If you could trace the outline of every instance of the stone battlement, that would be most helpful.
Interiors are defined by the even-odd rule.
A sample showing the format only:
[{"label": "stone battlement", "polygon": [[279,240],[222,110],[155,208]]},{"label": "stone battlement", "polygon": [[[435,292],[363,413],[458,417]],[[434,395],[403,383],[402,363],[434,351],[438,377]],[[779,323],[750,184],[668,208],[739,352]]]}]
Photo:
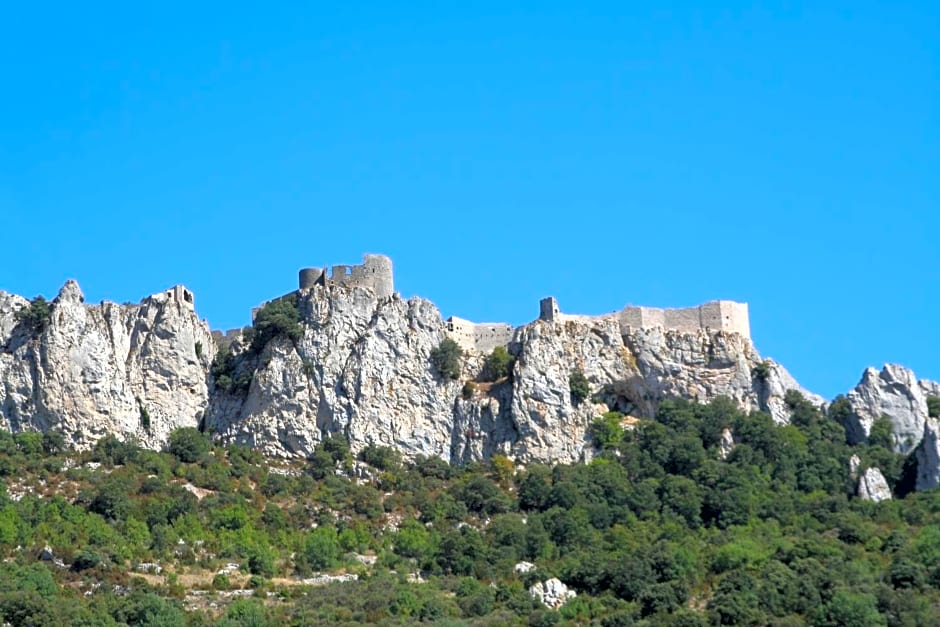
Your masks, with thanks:
[{"label": "stone battlement", "polygon": [[548,320],[616,318],[624,332],[631,328],[659,328],[690,332],[708,329],[737,333],[750,339],[748,304],[722,300],[711,301],[696,307],[673,309],[627,306],[618,312],[597,316],[570,315],[561,313],[555,297],[547,297],[540,302],[540,320]]},{"label": "stone battlement", "polygon": [[394,292],[393,272],[391,259],[385,255],[365,254],[362,265],[333,265],[328,272],[328,268],[304,268],[299,271],[299,290],[308,289],[318,285],[334,285],[370,287],[380,299],[391,296]]},{"label": "stone battlement", "polygon": [[488,353],[498,346],[507,346],[511,340],[513,332],[512,326],[506,323],[476,323],[453,316],[445,322],[445,330],[449,337],[465,350]]}]

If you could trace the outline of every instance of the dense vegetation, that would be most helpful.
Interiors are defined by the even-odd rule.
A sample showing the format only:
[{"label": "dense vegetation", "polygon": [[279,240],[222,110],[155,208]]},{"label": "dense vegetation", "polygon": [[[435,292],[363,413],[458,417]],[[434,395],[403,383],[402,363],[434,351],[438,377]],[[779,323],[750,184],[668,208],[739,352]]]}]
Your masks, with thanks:
[{"label": "dense vegetation", "polygon": [[[904,463],[891,453],[884,423],[869,445],[848,447],[841,426],[792,393],[793,425],[780,427],[764,414],[744,415],[724,399],[705,405],[664,402],[656,419],[631,424],[615,412],[599,418],[589,429],[600,451],[590,463],[570,466],[531,465],[523,469],[498,455],[485,464],[454,468],[433,457],[405,463],[395,450],[370,445],[354,460],[344,439],[327,438],[308,461],[290,464],[264,458],[244,447],[219,448],[193,428],[174,432],[167,453],[151,452],[107,437],[86,453],[68,452],[57,434],[0,434],[0,578],[0,620],[15,625],[296,625],[424,622],[445,625],[936,625],[940,592],[940,494],[932,490],[877,504],[854,499],[847,461],[854,451],[867,464],[892,465],[889,480],[904,493]],[[579,592],[557,612],[533,602],[526,588],[554,575]],[[736,434],[737,446],[722,460],[721,433],[728,427]],[[357,581],[327,583],[314,573],[357,575]],[[517,573],[514,566],[524,560],[537,565],[530,573]]]}]

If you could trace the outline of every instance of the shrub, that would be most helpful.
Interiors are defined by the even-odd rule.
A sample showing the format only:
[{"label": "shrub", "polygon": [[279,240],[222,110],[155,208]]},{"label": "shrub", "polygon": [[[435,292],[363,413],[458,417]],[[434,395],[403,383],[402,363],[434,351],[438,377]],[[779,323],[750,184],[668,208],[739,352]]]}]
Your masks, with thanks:
[{"label": "shrub", "polygon": [[39,333],[45,330],[48,326],[51,320],[52,309],[50,303],[42,296],[36,296],[28,305],[20,309],[16,313],[16,317],[17,321],[25,325],[33,332]]},{"label": "shrub", "polygon": [[182,462],[187,463],[195,463],[208,453],[211,448],[211,444],[206,436],[195,428],[191,427],[185,427],[174,430],[169,436],[168,451]]},{"label": "shrub", "polygon": [[893,450],[893,426],[889,416],[883,415],[874,421],[871,427],[868,440],[871,446],[880,446],[889,450]]},{"label": "shrub", "polygon": [[928,396],[927,399],[928,416],[932,418],[940,418],[940,397],[932,396]]},{"label": "shrub", "polygon": [[571,395],[577,403],[579,403],[586,399],[590,394],[590,383],[584,374],[580,369],[576,369],[569,375],[569,388]]},{"label": "shrub", "polygon": [[72,568],[75,572],[79,572],[93,568],[99,565],[102,560],[100,555],[93,551],[87,549],[78,553],[73,560]]},{"label": "shrub", "polygon": [[445,338],[437,348],[433,349],[430,354],[430,358],[432,365],[441,376],[451,379],[457,379],[460,375],[463,352],[458,344],[450,338]]},{"label": "shrub", "polygon": [[68,448],[64,437],[61,432],[49,430],[43,434],[41,444],[44,453],[48,455],[56,455],[65,452]]},{"label": "shrub", "polygon": [[771,364],[769,360],[764,360],[755,365],[751,372],[759,381],[766,381],[770,375],[772,368]]},{"label": "shrub", "polygon": [[300,313],[297,307],[297,298],[295,294],[266,303],[258,312],[254,319],[253,326],[255,333],[251,343],[252,352],[259,353],[268,342],[277,337],[286,337],[295,342],[303,336],[303,329],[300,322]]},{"label": "shrub", "polygon": [[470,400],[474,395],[476,391],[477,387],[475,383],[471,381],[466,381],[462,389],[461,395],[464,400]]},{"label": "shrub", "polygon": [[514,357],[510,355],[506,348],[502,346],[497,346],[485,360],[483,374],[486,381],[495,381],[510,375],[513,367]]},{"label": "shrub", "polygon": [[245,374],[241,375],[236,383],[234,375],[236,367],[236,358],[229,345],[225,344],[221,344],[214,358],[210,367],[210,372],[217,386],[227,392],[247,391],[251,378]]},{"label": "shrub", "polygon": [[309,533],[304,543],[303,548],[299,556],[308,567],[317,570],[324,570],[336,566],[340,555],[340,550],[337,531],[331,526],[320,526]]},{"label": "shrub", "polygon": [[616,448],[623,438],[623,430],[621,423],[623,416],[620,412],[608,412],[594,420],[589,427],[588,432],[599,449]]},{"label": "shrub", "polygon": [[394,471],[400,469],[402,461],[400,452],[392,447],[369,444],[359,454],[359,459],[364,462],[383,471]]},{"label": "shrub", "polygon": [[147,409],[141,403],[139,406],[140,422],[141,426],[145,431],[149,432],[151,428],[151,418],[149,413]]}]

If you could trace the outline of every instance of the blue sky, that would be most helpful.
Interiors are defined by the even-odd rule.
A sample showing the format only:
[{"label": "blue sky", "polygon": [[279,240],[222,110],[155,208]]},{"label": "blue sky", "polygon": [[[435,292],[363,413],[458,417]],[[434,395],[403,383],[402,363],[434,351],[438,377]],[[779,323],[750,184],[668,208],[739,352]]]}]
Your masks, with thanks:
[{"label": "blue sky", "polygon": [[256,302],[294,288],[298,267],[357,262],[365,251],[392,255],[400,292],[430,298],[448,315],[520,324],[536,318],[539,298],[553,293],[565,312],[602,313],[627,305],[686,306],[717,298],[748,301],[757,349],[785,364],[804,385],[829,397],[852,387],[866,366],[899,361],[923,376],[940,380],[940,251],[940,9],[936,2],[670,3],[670,9],[623,2],[441,3],[285,3],[280,7],[231,3],[163,3],[151,9],[124,3],[92,10],[74,3],[6,6],[0,25],[0,290],[53,296],[66,278],[77,278],[90,301],[132,301],[180,282],[195,290],[198,311],[217,329],[245,325]]}]

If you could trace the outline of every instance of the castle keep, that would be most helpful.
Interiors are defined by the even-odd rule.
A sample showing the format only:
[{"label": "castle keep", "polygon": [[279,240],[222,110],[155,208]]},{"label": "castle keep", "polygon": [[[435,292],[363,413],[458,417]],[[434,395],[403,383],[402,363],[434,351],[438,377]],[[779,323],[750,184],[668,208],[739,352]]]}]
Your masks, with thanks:
[{"label": "castle keep", "polygon": [[394,292],[392,265],[391,259],[385,255],[365,254],[362,265],[333,265],[328,276],[327,268],[304,268],[299,271],[299,290],[310,289],[317,285],[341,285],[349,287],[356,286],[372,288],[378,298],[385,298],[391,296]]}]

